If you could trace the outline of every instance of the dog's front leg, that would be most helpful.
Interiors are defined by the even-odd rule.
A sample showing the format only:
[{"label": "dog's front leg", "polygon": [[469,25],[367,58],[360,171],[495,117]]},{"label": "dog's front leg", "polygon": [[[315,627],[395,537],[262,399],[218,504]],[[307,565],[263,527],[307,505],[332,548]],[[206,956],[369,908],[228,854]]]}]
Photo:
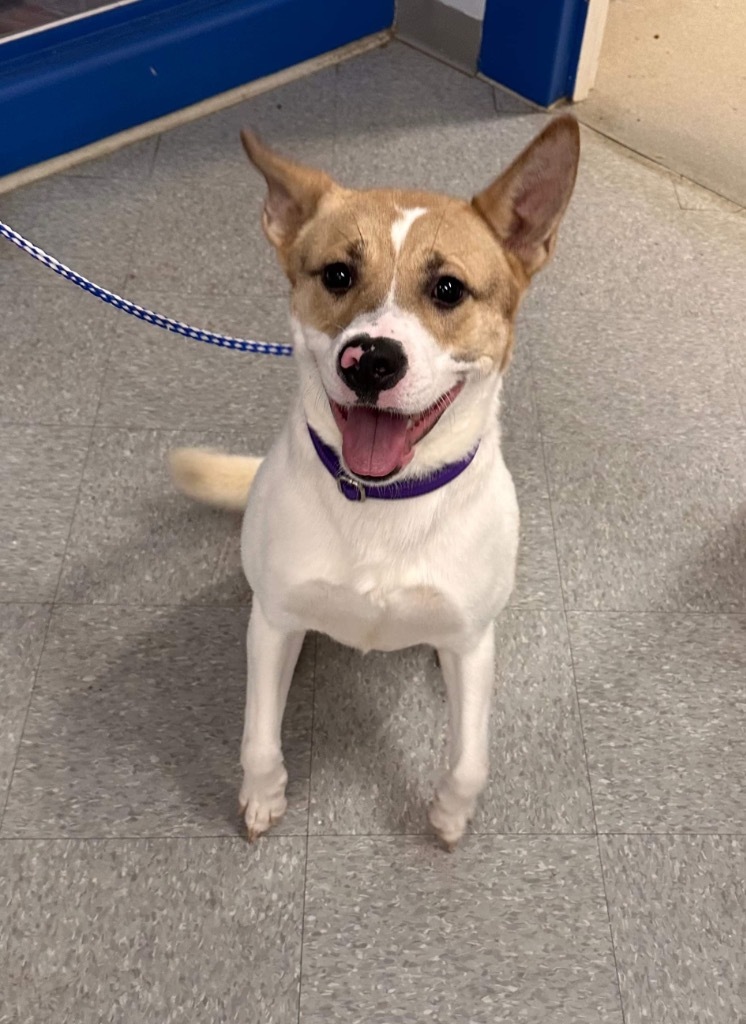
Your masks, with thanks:
[{"label": "dog's front leg", "polygon": [[461,837],[473,813],[477,798],[487,781],[490,703],[494,682],[494,631],[491,624],[476,646],[465,655],[442,649],[437,650],[447,690],[449,710],[449,753],[448,768],[437,789],[430,811],[430,821],[442,843],[449,849],[453,848]]},{"label": "dog's front leg", "polygon": [[303,632],[282,632],[269,623],[255,597],[248,630],[247,645],[248,679],[241,761],[244,774],[240,794],[240,803],[250,841],[254,841],[285,813],[287,802],[285,796],[287,777],[281,747],[281,725],[288,692],[304,636]]}]

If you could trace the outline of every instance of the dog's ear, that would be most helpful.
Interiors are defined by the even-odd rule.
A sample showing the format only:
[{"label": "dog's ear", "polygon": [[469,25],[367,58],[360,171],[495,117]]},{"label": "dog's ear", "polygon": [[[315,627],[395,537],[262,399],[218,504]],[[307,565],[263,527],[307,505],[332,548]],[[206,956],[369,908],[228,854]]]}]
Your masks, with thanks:
[{"label": "dog's ear", "polygon": [[281,251],[291,245],[302,225],[314,214],[322,195],[335,185],[333,180],[323,172],[294,162],[279,155],[264,144],[255,133],[245,130],[241,134],[242,143],[250,160],[265,178],[268,187],[262,222],[266,237]]},{"label": "dog's ear", "polygon": [[558,227],[570,199],[576,178],[580,150],[579,127],[574,117],[566,115],[555,119],[540,134],[494,182],[472,200],[472,205],[487,222],[504,246],[518,258],[529,277],[544,265],[553,252]]}]

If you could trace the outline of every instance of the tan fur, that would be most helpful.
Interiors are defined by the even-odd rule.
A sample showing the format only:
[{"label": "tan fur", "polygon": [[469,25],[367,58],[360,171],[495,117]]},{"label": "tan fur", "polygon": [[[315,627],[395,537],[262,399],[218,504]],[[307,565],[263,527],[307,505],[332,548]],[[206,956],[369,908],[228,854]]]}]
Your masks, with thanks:
[{"label": "tan fur", "polygon": [[[559,223],[572,192],[579,145],[578,126],[572,117],[559,117],[490,185],[470,202],[428,192],[381,189],[358,191],[345,189],[323,173],[289,161],[268,149],[252,133],[243,133],[245,150],[269,183],[264,216],[265,232],[276,248],[291,284],[293,314],[302,322],[330,336],[338,335],[355,318],[380,308],[388,295],[402,309],[416,315],[439,344],[462,360],[488,359],[502,371],[508,364],[513,342],[513,321],[531,277],[551,256]],[[454,309],[442,309],[432,302],[431,293],[438,276],[454,275],[466,284],[470,295]],[[342,261],[354,267],[356,284],[346,295],[332,295],[324,289],[320,277],[324,265]],[[406,210],[423,208],[425,212],[412,223],[400,252],[395,252],[391,228]]]},{"label": "tan fur", "polygon": [[[298,319],[329,335],[340,333],[354,318],[379,308],[389,294],[401,308],[418,316],[441,345],[468,360],[486,356],[503,366],[510,341],[510,327],[523,287],[496,236],[469,203],[428,192],[393,190],[348,191],[336,187],[320,202],[317,216],[301,230],[287,257],[287,271],[293,285],[292,310]],[[452,273],[467,284],[474,295],[457,309],[445,311],[434,306],[429,295],[439,275]],[[356,286],[345,296],[332,296],[321,287],[318,275],[324,265],[338,261],[352,264],[357,274]],[[417,208],[427,211],[412,224],[400,253],[395,254],[391,229],[404,211]]]},{"label": "tan fur", "polygon": [[244,148],[249,158],[265,178],[268,188],[264,206],[262,225],[268,239],[276,248],[283,267],[287,270],[288,255],[301,227],[315,212],[322,197],[335,187],[335,183],[325,172],[296,163],[281,156],[264,145],[256,134],[248,131],[242,131],[241,137]]},{"label": "tan fur", "polygon": [[229,455],[205,449],[185,448],[175,450],[169,454],[169,464],[172,478],[177,489],[197,501],[230,511],[244,512],[250,488],[262,460],[258,458]]}]

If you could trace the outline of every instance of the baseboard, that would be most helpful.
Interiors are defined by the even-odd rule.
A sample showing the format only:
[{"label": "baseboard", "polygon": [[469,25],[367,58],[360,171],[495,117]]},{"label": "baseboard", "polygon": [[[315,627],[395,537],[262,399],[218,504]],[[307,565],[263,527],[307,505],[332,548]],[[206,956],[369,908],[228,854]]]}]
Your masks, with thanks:
[{"label": "baseboard", "polygon": [[472,74],[476,71],[482,32],[482,22],[438,0],[397,0],[395,34],[404,41],[451,64],[459,69]]}]

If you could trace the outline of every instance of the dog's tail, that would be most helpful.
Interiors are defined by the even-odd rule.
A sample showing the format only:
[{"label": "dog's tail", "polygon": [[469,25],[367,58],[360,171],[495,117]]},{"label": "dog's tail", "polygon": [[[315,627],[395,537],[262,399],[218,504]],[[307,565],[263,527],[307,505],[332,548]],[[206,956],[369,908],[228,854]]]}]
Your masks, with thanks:
[{"label": "dog's tail", "polygon": [[200,502],[231,511],[244,512],[250,488],[261,462],[260,458],[231,455],[207,449],[184,448],[175,450],[169,454],[169,464],[172,478],[177,488],[186,495]]}]

